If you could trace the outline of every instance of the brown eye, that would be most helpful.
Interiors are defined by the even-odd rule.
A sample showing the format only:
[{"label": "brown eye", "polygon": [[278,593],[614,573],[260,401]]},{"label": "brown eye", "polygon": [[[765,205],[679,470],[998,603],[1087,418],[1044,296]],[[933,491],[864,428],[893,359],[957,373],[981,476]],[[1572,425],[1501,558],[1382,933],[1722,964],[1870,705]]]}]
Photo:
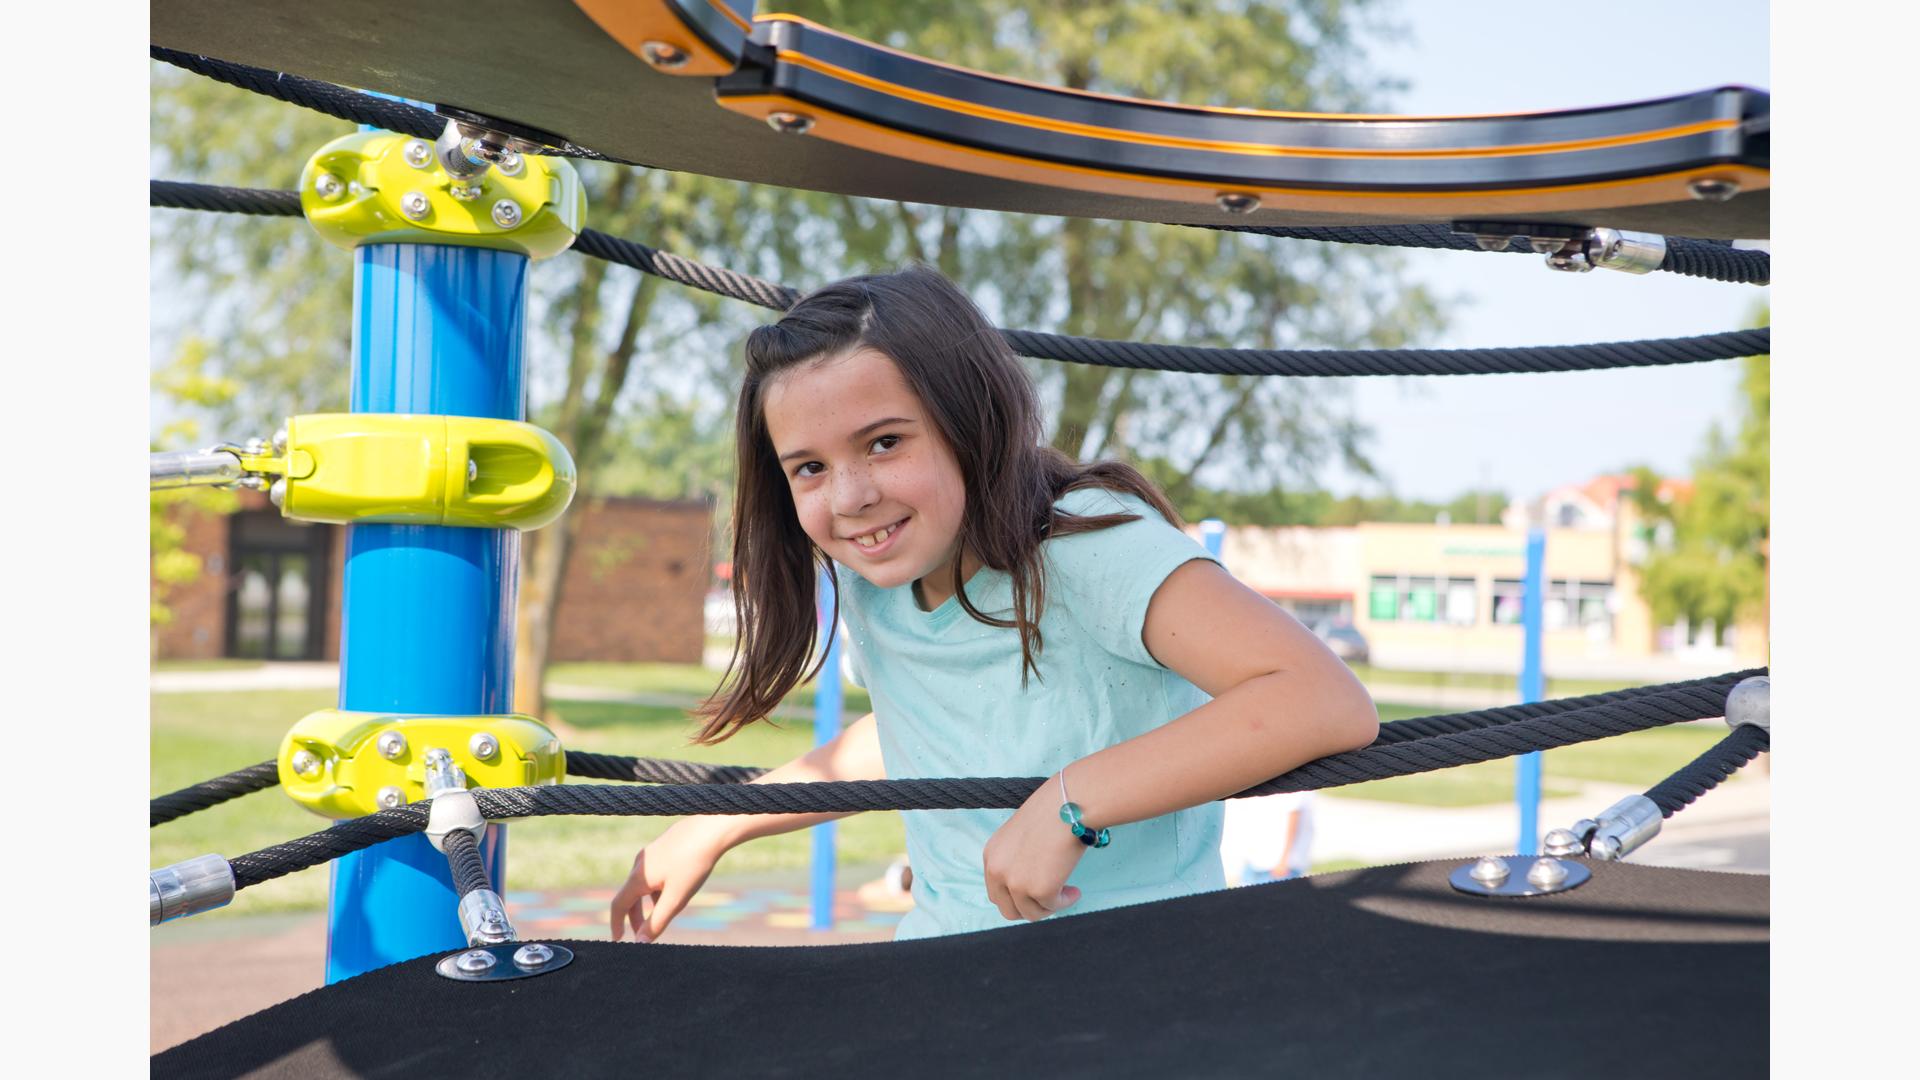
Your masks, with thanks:
[{"label": "brown eye", "polygon": [[901,437],[897,435],[884,435],[874,440],[870,448],[883,453],[891,450],[900,442]]}]

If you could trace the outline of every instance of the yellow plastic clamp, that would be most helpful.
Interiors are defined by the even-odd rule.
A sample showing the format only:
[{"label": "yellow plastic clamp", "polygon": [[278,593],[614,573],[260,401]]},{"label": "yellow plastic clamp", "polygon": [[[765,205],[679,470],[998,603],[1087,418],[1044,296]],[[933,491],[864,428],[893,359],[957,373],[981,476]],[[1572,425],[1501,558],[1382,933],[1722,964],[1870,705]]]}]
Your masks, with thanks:
[{"label": "yellow plastic clamp", "polygon": [[283,789],[293,800],[317,814],[333,818],[352,818],[425,798],[425,756],[430,749],[444,749],[465,773],[470,786],[495,788],[559,784],[565,775],[565,754],[557,737],[535,718],[518,714],[486,716],[408,716],[329,709],[311,713],[296,723],[283,740],[278,753],[278,773]]},{"label": "yellow plastic clamp", "polygon": [[345,523],[370,522],[535,529],[555,521],[568,507],[576,487],[575,465],[564,445],[546,430],[523,422],[489,418],[358,413],[302,415],[288,420],[285,451],[241,455],[243,469],[284,477],[284,488],[276,485],[275,497],[286,517],[309,522]]},{"label": "yellow plastic clamp", "polygon": [[325,240],[348,250],[368,243],[433,243],[513,251],[539,260],[566,251],[576,239],[585,221],[586,198],[576,170],[564,159],[522,155],[510,166],[496,165],[470,182],[451,178],[437,160],[433,142],[387,132],[361,132],[330,141],[308,161],[301,178],[301,202],[308,221]]}]

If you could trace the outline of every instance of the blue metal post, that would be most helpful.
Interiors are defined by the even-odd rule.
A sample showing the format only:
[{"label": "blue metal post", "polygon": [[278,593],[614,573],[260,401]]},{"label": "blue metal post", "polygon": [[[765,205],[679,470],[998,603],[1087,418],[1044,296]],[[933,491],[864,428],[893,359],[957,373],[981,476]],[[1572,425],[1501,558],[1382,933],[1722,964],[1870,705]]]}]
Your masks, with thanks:
[{"label": "blue metal post", "polygon": [[[349,526],[342,600],[340,707],[347,710],[433,715],[484,715],[511,711],[513,631],[519,540],[514,530],[371,524]],[[523,419],[525,409],[522,356],[529,259],[516,253],[421,243],[361,246],[356,252],[351,407],[356,412],[431,414]],[[326,982],[333,983],[390,963],[466,944],[456,913],[457,898],[445,859],[417,834],[358,851],[333,863]],[[504,892],[505,828],[493,825],[483,846],[496,891]]]},{"label": "blue metal post", "polygon": [[[835,615],[834,584],[830,574],[822,572],[817,589],[820,632],[823,636],[831,635],[824,664],[816,683],[814,709],[815,747],[823,745],[839,736],[843,706],[841,678],[842,635],[833,632]],[[834,927],[837,821],[813,826],[811,840],[811,929],[830,930]]]},{"label": "blue metal post", "polygon": [[[1544,529],[1535,526],[1528,531],[1523,601],[1524,647],[1519,689],[1523,704],[1540,701],[1544,695],[1542,655],[1544,554],[1546,537]],[[1518,855],[1538,855],[1538,818],[1541,784],[1541,752],[1523,754],[1517,761],[1516,792],[1519,814]]]},{"label": "blue metal post", "polygon": [[1207,551],[1216,559],[1222,559],[1224,536],[1226,529],[1225,523],[1218,519],[1206,519],[1200,523],[1201,540]]}]

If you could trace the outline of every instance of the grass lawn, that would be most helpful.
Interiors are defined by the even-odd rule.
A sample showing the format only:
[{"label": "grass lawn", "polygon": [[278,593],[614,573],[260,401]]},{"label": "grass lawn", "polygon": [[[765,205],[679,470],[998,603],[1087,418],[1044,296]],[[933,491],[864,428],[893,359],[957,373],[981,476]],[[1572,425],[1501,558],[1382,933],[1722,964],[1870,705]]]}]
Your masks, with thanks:
[{"label": "grass lawn", "polygon": [[[711,694],[719,683],[722,674],[699,665],[607,663],[565,663],[550,665],[547,677],[548,684],[587,686],[628,691],[637,694],[670,694],[700,700]],[[860,715],[871,710],[870,700],[865,690],[848,682],[843,682],[843,709]],[[787,696],[787,703],[805,708],[812,708],[815,686],[805,683]]]},{"label": "grass lawn", "polygon": [[[1405,671],[1379,668],[1362,664],[1350,666],[1363,683],[1408,687],[1462,688],[1515,691],[1518,682],[1514,675],[1468,672]],[[1544,696],[1551,698],[1579,696],[1627,688],[1641,684],[1631,681],[1579,679],[1548,679]]]},{"label": "grass lawn", "polygon": [[[274,756],[285,731],[302,715],[334,704],[332,691],[164,693],[152,696],[150,791],[162,794]],[[770,766],[791,759],[812,746],[812,724],[796,720],[755,725],[717,748],[690,745],[692,722],[680,708],[558,700],[551,702],[569,747],[602,752]],[[512,824],[510,888],[612,887],[624,878],[634,852],[669,825],[671,818],[545,817]],[[150,835],[151,866],[162,866],[201,854],[239,855],[324,828],[327,822],[270,790],[227,803],[154,829]],[[1591,780],[1650,786],[1723,736],[1719,725],[1681,725],[1547,752],[1544,767],[1546,795],[1572,794],[1568,781]],[[1514,765],[1506,760],[1337,789],[1339,795],[1440,807],[1478,805],[1512,800]],[[711,688],[695,678],[703,669],[661,665],[569,665],[555,670],[554,681],[621,687],[639,692],[699,694]],[[327,874],[317,868],[245,890],[219,915],[318,910],[326,903]],[[846,864],[882,864],[905,848],[898,814],[862,814],[839,824],[840,853]],[[750,843],[726,856],[717,870],[722,873],[804,868],[811,852],[805,832]],[[1440,710],[1382,705],[1382,720],[1401,719]]]},{"label": "grass lawn", "polygon": [[225,671],[251,670],[263,667],[264,661],[249,659],[215,658],[207,659],[165,659],[154,661],[151,666],[153,671],[166,672]]}]

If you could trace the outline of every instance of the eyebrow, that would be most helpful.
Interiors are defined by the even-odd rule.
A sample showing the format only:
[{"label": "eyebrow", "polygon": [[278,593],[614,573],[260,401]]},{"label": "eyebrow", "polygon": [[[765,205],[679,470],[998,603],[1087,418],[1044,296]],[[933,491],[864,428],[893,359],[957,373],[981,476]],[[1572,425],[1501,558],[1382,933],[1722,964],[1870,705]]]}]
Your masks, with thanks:
[{"label": "eyebrow", "polygon": [[[855,442],[879,428],[897,424],[910,424],[916,422],[908,418],[900,417],[889,417],[874,421],[849,434],[848,441]],[[795,458],[808,456],[814,453],[812,449],[801,448],[782,455],[777,459],[783,463]]]}]

